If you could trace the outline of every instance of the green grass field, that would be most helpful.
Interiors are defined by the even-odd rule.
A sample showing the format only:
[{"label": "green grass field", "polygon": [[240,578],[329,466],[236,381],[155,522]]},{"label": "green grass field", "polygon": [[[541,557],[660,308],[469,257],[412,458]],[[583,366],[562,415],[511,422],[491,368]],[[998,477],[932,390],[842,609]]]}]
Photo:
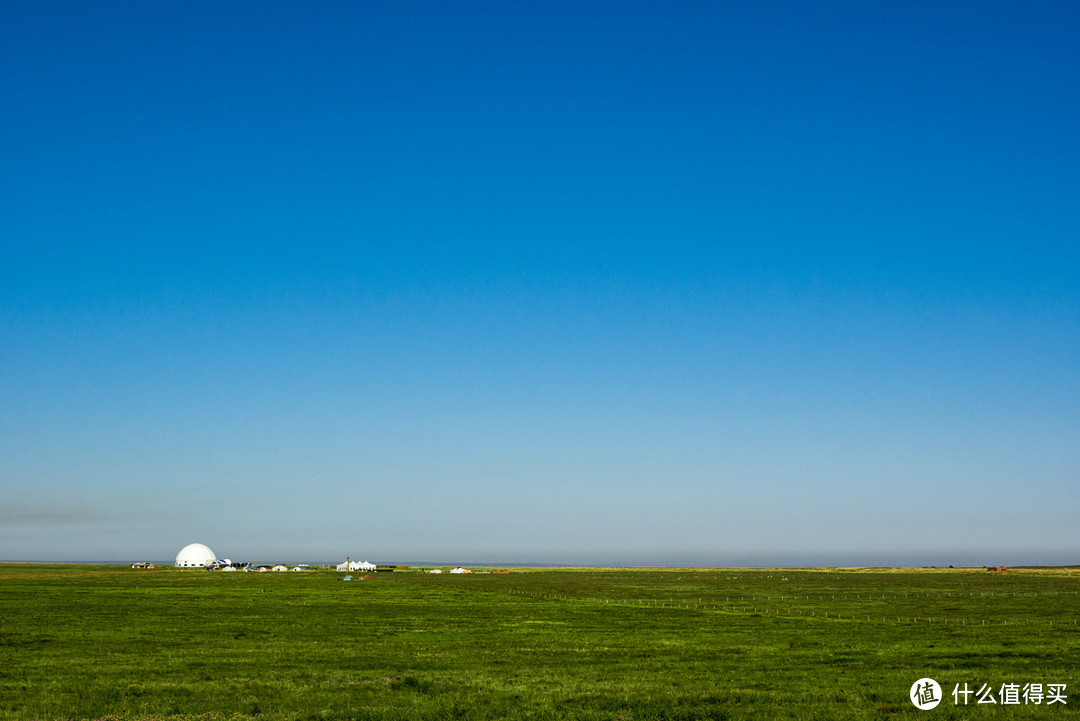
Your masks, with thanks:
[{"label": "green grass field", "polygon": [[[689,719],[1080,718],[1080,572],[1073,570],[806,570],[568,569],[460,576],[397,572],[347,584],[334,572],[255,574],[171,570],[139,571],[121,567],[0,564],[0,719],[244,719]],[[1003,684],[1065,684],[1065,704],[1002,704]],[[918,711],[907,698],[912,682],[927,675],[939,681],[946,699],[933,711]],[[999,703],[955,705],[951,691],[965,682],[973,692],[986,683]]]}]

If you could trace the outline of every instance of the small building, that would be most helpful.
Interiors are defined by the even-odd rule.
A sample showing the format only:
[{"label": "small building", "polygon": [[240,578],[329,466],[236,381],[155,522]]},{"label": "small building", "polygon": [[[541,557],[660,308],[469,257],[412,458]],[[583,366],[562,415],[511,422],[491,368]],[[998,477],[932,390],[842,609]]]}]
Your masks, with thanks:
[{"label": "small building", "polygon": [[286,566],[282,565],[278,564],[280,565],[276,565],[270,569],[274,572],[286,572],[289,570]]}]

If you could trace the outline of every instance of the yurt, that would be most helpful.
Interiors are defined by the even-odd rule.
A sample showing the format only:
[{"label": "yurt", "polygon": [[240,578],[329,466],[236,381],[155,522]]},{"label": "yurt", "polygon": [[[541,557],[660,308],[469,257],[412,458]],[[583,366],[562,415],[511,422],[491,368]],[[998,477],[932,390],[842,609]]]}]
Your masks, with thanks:
[{"label": "yurt", "polygon": [[216,557],[213,551],[205,545],[198,543],[192,543],[180,550],[175,559],[175,566],[183,568],[205,567],[212,564],[216,561]]}]

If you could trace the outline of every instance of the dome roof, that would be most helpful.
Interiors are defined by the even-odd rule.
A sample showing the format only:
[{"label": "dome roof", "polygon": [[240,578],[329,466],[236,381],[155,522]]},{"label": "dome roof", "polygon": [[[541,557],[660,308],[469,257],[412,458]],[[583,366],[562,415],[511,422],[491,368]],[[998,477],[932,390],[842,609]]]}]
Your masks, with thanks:
[{"label": "dome roof", "polygon": [[175,565],[181,567],[202,567],[211,564],[216,560],[216,556],[210,548],[205,545],[198,543],[194,543],[186,546],[177,554],[175,561]]}]

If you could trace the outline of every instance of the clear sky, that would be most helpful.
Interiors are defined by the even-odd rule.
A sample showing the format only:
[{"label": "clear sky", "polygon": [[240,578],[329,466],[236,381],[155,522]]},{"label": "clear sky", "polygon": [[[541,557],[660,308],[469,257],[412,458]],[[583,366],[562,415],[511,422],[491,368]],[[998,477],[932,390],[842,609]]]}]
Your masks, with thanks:
[{"label": "clear sky", "polygon": [[185,543],[200,542],[233,559],[673,564],[1080,563],[1080,3],[971,2],[175,3],[3,3],[0,19],[0,560],[170,560]]}]

